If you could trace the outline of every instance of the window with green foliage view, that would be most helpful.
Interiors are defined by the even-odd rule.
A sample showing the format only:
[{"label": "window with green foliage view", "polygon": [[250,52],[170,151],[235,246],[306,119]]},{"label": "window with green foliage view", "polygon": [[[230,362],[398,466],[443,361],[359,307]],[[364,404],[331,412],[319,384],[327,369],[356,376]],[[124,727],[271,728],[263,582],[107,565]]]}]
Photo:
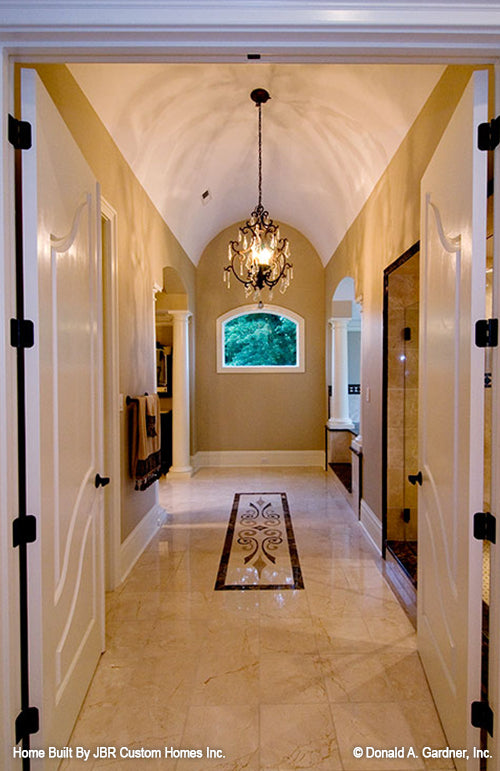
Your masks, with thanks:
[{"label": "window with green foliage view", "polygon": [[226,322],[224,326],[224,366],[250,366],[254,367],[281,366],[297,366],[297,323],[289,318],[270,313],[259,313],[242,315]]},{"label": "window with green foliage view", "polygon": [[295,312],[277,305],[266,305],[263,309],[246,305],[231,310],[217,318],[217,373],[264,373],[268,372],[301,373],[305,372],[305,320]]}]

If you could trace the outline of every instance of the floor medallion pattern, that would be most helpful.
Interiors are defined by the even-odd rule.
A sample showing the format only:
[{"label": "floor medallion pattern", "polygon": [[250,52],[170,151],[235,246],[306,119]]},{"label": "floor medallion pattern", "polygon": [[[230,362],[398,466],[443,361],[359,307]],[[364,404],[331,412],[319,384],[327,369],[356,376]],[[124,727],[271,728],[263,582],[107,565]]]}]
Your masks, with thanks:
[{"label": "floor medallion pattern", "polygon": [[304,586],[286,494],[277,492],[271,493],[236,493],[234,499],[214,590],[270,590],[303,589]]}]

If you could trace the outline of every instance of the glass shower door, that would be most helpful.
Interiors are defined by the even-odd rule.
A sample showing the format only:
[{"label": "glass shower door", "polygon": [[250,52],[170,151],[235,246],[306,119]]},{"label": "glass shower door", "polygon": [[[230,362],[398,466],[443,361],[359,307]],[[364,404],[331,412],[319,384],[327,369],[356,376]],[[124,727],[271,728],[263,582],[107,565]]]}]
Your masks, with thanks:
[{"label": "glass shower door", "polygon": [[385,318],[386,364],[386,492],[385,520],[386,547],[416,587],[417,573],[418,491],[407,479],[418,467],[418,359],[419,335],[419,251],[387,271],[386,278],[386,307]]}]

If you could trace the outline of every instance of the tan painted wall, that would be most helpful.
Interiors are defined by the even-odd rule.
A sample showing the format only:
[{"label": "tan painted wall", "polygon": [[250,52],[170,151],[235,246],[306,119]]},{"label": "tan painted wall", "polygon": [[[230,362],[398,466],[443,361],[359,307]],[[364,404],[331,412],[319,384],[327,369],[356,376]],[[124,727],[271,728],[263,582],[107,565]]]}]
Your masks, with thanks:
[{"label": "tan painted wall", "polygon": [[[153,284],[163,284],[163,268],[169,265],[178,271],[186,288],[190,310],[194,310],[195,294],[195,268],[148,197],[95,112],[66,67],[58,64],[36,65],[37,71],[101,185],[102,197],[116,210],[118,217],[118,248],[120,393],[132,395],[155,390],[155,356]],[[130,533],[155,503],[153,488],[137,493],[128,471],[128,457],[126,415],[125,410],[121,415],[122,476],[121,480],[122,510],[122,541]]]},{"label": "tan painted wall", "polygon": [[[294,375],[217,375],[215,369],[215,320],[220,314],[245,302],[241,286],[226,290],[221,279],[229,237],[233,237],[236,225],[223,232],[206,248],[197,271],[145,193],[96,114],[64,64],[34,65],[102,186],[102,195],[118,212],[120,392],[130,394],[154,389],[153,282],[161,285],[163,268],[170,265],[179,272],[187,291],[189,309],[196,311],[196,398],[193,407],[193,450],[270,449],[320,449],[323,445],[323,427],[326,416],[325,375],[325,316],[330,317],[331,299],[339,281],[348,274],[355,279],[356,295],[363,294],[363,371],[362,426],[364,441],[364,499],[376,514],[381,517],[382,344],[382,270],[419,238],[419,180],[462,92],[471,69],[463,66],[449,66],[369,199],[325,269],[307,239],[289,227],[296,278],[284,297],[276,293],[273,302],[291,308],[306,318],[306,373]],[[153,492],[136,493],[128,476],[125,419],[122,414],[122,538],[127,536],[153,504]],[[260,420],[247,420],[247,404],[255,404],[257,394]],[[366,388],[370,388],[371,402],[366,401]],[[199,428],[195,433],[194,414]]]},{"label": "tan painted wall", "polygon": [[[471,74],[472,68],[465,66],[450,66],[446,70],[360,213],[326,267],[326,305],[328,313],[336,286],[345,275],[351,276],[355,279],[356,295],[363,295],[362,370],[363,392],[361,402],[361,424],[363,440],[363,498],[377,516],[382,517],[382,396],[383,270],[411,246],[419,240],[420,220],[420,179],[447,124]],[[367,388],[370,396],[367,402]]]},{"label": "tan painted wall", "polygon": [[[226,229],[207,246],[200,261],[197,274],[196,363],[196,407],[198,434],[198,450],[203,451],[230,450],[315,450],[323,448],[326,411],[324,348],[324,269],[316,252],[308,240],[296,230],[280,223],[281,234],[289,238],[295,278],[284,295],[275,290],[272,303],[289,309],[304,317],[306,333],[306,372],[294,374],[216,374],[216,318],[231,309],[246,304],[255,308],[255,303],[245,300],[243,285],[234,280],[229,291],[223,283],[223,267],[227,262],[228,241],[236,236],[238,224]],[[264,301],[268,298],[266,289]]]}]

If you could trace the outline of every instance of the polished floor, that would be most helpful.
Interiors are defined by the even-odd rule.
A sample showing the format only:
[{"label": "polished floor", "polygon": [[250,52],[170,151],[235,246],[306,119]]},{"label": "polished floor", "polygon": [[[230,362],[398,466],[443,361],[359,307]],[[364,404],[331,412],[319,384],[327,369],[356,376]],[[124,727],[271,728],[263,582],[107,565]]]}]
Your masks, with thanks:
[{"label": "polished floor", "polygon": [[[395,748],[447,746],[419,661],[414,630],[382,575],[375,551],[367,541],[333,473],[315,469],[269,469],[203,469],[190,480],[161,483],[160,500],[170,516],[122,586],[107,598],[107,645],[69,744],[92,748],[99,744],[139,751],[168,748],[174,756],[198,749],[203,758],[170,757],[159,759],[98,759],[62,761],[61,769],[166,769],[174,771],[337,771],[400,771],[453,768],[450,760],[354,758],[353,747]],[[214,587],[235,492],[286,492],[305,588],[296,590],[214,591]],[[207,746],[225,757],[206,757]]]}]

